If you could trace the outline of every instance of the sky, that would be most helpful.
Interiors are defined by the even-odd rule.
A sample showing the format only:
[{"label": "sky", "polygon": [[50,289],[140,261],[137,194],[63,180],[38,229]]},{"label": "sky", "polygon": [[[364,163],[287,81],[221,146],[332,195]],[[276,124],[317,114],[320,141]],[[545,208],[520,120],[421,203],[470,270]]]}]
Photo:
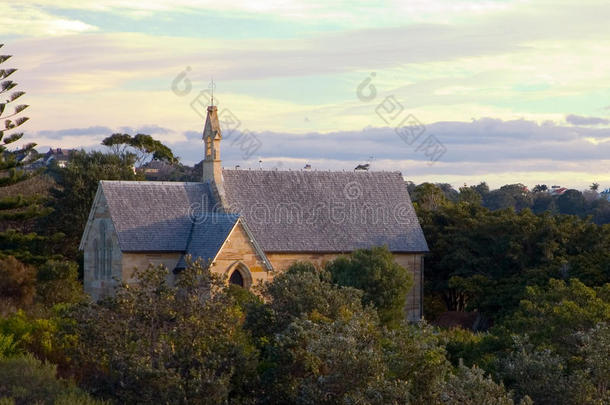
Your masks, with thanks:
[{"label": "sky", "polygon": [[36,142],[43,153],[50,147],[101,149],[100,140],[113,133],[147,133],[167,144],[187,165],[200,161],[203,155],[201,133],[212,87],[223,127],[222,160],[225,167],[301,170],[307,163],[317,170],[352,170],[357,164],[369,163],[372,170],[400,171],[410,181],[448,182],[457,187],[486,181],[492,188],[511,183],[559,185],[583,189],[594,182],[610,188],[610,9],[608,0],[427,0],[373,1],[288,0],[254,1],[158,0],[137,1],[117,0],[22,0],[0,2],[0,43],[5,43],[1,53],[14,56],[2,66],[20,69],[11,77],[19,84],[30,120],[23,126],[25,142]]}]

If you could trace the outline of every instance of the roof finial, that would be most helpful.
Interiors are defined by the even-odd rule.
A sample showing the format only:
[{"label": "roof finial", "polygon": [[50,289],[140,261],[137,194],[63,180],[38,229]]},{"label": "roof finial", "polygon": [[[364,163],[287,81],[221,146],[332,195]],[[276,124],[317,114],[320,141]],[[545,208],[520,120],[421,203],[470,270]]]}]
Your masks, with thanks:
[{"label": "roof finial", "polygon": [[214,104],[214,90],[216,86],[213,79],[213,75],[211,78],[211,80],[208,86],[208,87],[211,91],[211,105],[213,108]]}]

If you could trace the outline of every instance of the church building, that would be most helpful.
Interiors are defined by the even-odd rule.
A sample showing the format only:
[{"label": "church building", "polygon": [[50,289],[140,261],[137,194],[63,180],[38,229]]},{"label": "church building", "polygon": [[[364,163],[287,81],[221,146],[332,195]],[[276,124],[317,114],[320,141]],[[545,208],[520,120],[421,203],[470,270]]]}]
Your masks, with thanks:
[{"label": "church building", "polygon": [[216,106],[209,106],[203,133],[204,151],[202,182],[104,181],[100,182],[79,247],[84,253],[84,289],[94,300],[112,292],[116,279],[133,283],[134,269],[163,264],[176,276],[186,265],[186,257],[200,258],[210,265],[212,271],[225,274],[230,282],[248,288],[262,281],[269,280],[296,261],[309,261],[320,266],[342,254],[347,254],[357,249],[385,245],[393,254],[397,263],[408,269],[413,276],[414,286],[407,298],[405,316],[412,321],[422,317],[423,257],[428,248],[402,176],[399,172],[352,171],[348,172],[304,170],[299,171],[223,169],[221,165],[220,149],[222,137]]}]

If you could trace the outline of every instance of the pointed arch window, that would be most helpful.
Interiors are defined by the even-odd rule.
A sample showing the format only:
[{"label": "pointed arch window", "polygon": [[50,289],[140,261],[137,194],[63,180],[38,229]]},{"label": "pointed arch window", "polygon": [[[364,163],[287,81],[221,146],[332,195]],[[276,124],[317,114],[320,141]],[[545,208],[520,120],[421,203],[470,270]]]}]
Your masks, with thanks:
[{"label": "pointed arch window", "polygon": [[94,279],[98,280],[103,279],[110,279],[112,272],[112,241],[107,232],[107,226],[105,222],[101,220],[99,227],[99,242],[97,238],[94,241]]},{"label": "pointed arch window", "polygon": [[100,248],[99,243],[97,238],[93,242],[94,264],[94,273],[93,275],[95,280],[99,279],[100,275],[101,266],[100,257]]},{"label": "pointed arch window", "polygon": [[244,281],[243,277],[238,269],[237,269],[235,270],[234,270],[230,277],[229,281],[232,285],[233,284],[237,285],[243,288],[244,286]]},{"label": "pointed arch window", "polygon": [[106,247],[105,245],[106,250],[105,255],[106,253],[105,262],[106,267],[105,272],[105,277],[106,279],[110,279],[112,274],[112,242],[110,238],[107,238],[106,243]]},{"label": "pointed arch window", "polygon": [[241,262],[237,262],[232,265],[228,269],[226,273],[229,277],[229,283],[234,284],[246,289],[250,289],[253,282],[251,272],[245,264]]}]

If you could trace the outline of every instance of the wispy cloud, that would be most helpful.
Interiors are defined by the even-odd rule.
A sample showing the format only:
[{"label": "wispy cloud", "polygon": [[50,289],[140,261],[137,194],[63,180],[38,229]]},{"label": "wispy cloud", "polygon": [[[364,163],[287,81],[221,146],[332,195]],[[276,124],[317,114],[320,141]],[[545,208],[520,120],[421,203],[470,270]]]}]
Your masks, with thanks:
[{"label": "wispy cloud", "polygon": [[152,124],[153,125],[146,125],[134,128],[132,127],[120,127],[118,131],[125,133],[134,134],[143,133],[141,134],[155,135],[159,134],[163,135],[172,133],[173,131],[167,128]]},{"label": "wispy cloud", "polygon": [[85,128],[71,128],[56,130],[47,130],[39,131],[37,135],[45,138],[61,140],[63,137],[70,136],[96,135],[101,134],[111,134],[111,129],[107,127],[103,126],[92,126]]},{"label": "wispy cloud", "polygon": [[34,2],[25,1],[23,2],[4,2],[2,11],[0,14],[0,34],[5,35],[30,37],[45,36],[59,36],[84,32],[97,31],[97,27],[86,23],[77,19],[63,18],[46,11]]},{"label": "wispy cloud", "polygon": [[604,118],[598,117],[588,117],[571,114],[566,116],[566,121],[571,124],[576,125],[582,125],[586,126],[593,125],[593,126],[600,125],[606,125],[610,124],[610,120]]}]

